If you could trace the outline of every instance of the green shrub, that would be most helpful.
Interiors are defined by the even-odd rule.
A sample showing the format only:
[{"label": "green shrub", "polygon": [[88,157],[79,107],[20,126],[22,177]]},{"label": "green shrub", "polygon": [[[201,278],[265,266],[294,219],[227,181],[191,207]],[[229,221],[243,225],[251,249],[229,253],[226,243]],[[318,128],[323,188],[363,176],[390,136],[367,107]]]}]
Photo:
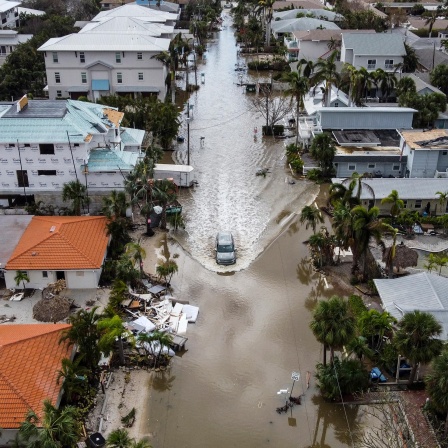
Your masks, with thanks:
[{"label": "green shrub", "polygon": [[367,308],[363,300],[360,296],[356,295],[351,295],[348,299],[349,310],[354,317],[359,317],[363,312],[367,311]]}]

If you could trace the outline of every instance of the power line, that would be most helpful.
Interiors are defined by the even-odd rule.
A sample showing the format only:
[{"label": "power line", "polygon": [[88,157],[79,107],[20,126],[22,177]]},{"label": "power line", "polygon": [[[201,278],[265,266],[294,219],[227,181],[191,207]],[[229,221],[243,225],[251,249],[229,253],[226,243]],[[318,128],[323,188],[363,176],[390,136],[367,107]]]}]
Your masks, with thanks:
[{"label": "power line", "polygon": [[234,117],[233,117],[226,121],[218,123],[218,124],[202,128],[198,128],[190,129],[193,131],[204,130],[221,126],[230,122],[238,118],[247,113],[253,109],[253,107],[250,108],[242,113]]}]

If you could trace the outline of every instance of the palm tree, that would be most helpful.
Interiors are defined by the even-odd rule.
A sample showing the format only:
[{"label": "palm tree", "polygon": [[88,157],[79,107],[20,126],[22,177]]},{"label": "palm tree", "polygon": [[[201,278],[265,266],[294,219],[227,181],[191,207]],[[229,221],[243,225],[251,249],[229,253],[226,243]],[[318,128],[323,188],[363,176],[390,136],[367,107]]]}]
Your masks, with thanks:
[{"label": "palm tree", "polygon": [[135,270],[135,261],[129,257],[127,253],[123,253],[119,258],[119,259],[114,262],[115,268],[116,278],[127,284],[133,284],[137,278],[141,275],[141,271]]},{"label": "palm tree", "polygon": [[326,177],[330,175],[333,171],[333,161],[336,150],[333,139],[329,133],[325,132],[326,133],[318,134],[313,140],[310,149],[310,154],[317,162],[322,171],[323,176]]},{"label": "palm tree", "polygon": [[394,73],[390,73],[378,68],[371,74],[373,80],[378,90],[378,87],[381,91],[382,97],[387,99],[391,94],[397,84],[397,80]]},{"label": "palm tree", "polygon": [[430,253],[426,258],[426,263],[424,264],[424,268],[430,273],[434,270],[436,269],[436,264],[437,266],[436,259],[436,254],[434,253]]},{"label": "palm tree", "polygon": [[418,364],[423,363],[428,363],[441,353],[442,345],[442,341],[438,338],[442,332],[442,328],[439,322],[431,314],[416,310],[412,312],[405,314],[398,324],[398,330],[394,337],[393,342],[399,353],[409,359],[412,364],[412,368],[409,380],[409,385],[414,382],[417,370]]},{"label": "palm tree", "polygon": [[309,79],[314,70],[315,65],[314,64],[312,60],[308,60],[304,58],[303,58],[298,62],[297,66],[297,70],[299,74],[303,71],[302,76],[308,79]]},{"label": "palm tree", "polygon": [[166,209],[169,204],[176,201],[177,197],[175,184],[171,181],[167,179],[155,180],[152,189],[152,193],[154,201],[158,203],[162,208],[162,214],[161,221],[160,225],[161,229],[166,229],[167,218],[166,217]]},{"label": "palm tree", "polygon": [[275,0],[259,0],[258,4],[259,4],[260,9],[263,11],[265,19],[266,46],[270,47],[271,33],[271,24],[273,16],[273,6],[275,2]]},{"label": "palm tree", "polygon": [[443,267],[445,267],[448,263],[448,258],[446,253],[445,252],[441,252],[434,255],[434,259],[435,265],[437,265],[439,269],[439,276],[441,275],[441,271]]},{"label": "palm tree", "polygon": [[156,272],[158,275],[160,279],[164,277],[164,282],[167,287],[170,283],[173,275],[178,271],[178,267],[177,263],[173,260],[172,259],[168,259],[156,267]]},{"label": "palm tree", "polygon": [[63,332],[60,339],[60,343],[68,341],[72,344],[76,344],[80,355],[83,357],[83,361],[92,373],[95,373],[98,368],[98,363],[100,359],[100,351],[98,347],[98,342],[100,335],[97,325],[100,315],[96,313],[98,307],[94,307],[93,309],[87,310],[82,309],[75,314],[70,316],[68,320],[71,325],[68,329]]},{"label": "palm tree", "polygon": [[76,361],[72,361],[66,358],[62,359],[62,365],[60,370],[58,370],[57,383],[58,385],[62,379],[63,383],[63,389],[68,403],[71,403],[81,396],[86,392],[87,380],[90,370],[79,363],[83,360],[83,356],[79,356]]},{"label": "palm tree", "polygon": [[372,237],[379,243],[381,241],[381,237],[385,230],[391,230],[390,226],[386,225],[382,221],[378,219],[379,211],[378,207],[373,207],[369,210],[360,205],[353,208],[352,212],[354,219],[353,224],[355,245],[354,243],[353,264],[353,271],[356,272],[358,262],[362,256],[364,260],[363,265],[363,276],[365,276],[367,264],[366,259],[367,252],[369,251],[369,243]]},{"label": "palm tree", "polygon": [[73,213],[77,216],[81,216],[81,208],[85,209],[84,208],[90,201],[88,196],[86,187],[78,181],[70,181],[70,182],[63,184],[62,197],[63,202],[72,201]]},{"label": "palm tree", "polygon": [[299,131],[298,133],[299,125],[299,120],[300,110],[303,105],[303,100],[304,96],[308,93],[309,87],[309,83],[308,78],[302,76],[297,72],[290,72],[283,75],[283,80],[289,83],[289,87],[284,93],[294,98],[296,102],[296,147],[298,147]]},{"label": "palm tree", "polygon": [[314,234],[318,223],[324,223],[324,219],[320,211],[317,207],[311,206],[304,206],[301,212],[300,221],[301,224],[306,223],[305,227],[307,230],[310,225],[311,227]]},{"label": "palm tree", "polygon": [[430,25],[429,26],[429,38],[433,37],[432,36],[432,30],[440,13],[439,9],[433,11],[425,13],[426,18],[424,26]]},{"label": "palm tree", "polygon": [[146,252],[142,246],[141,247],[138,243],[132,242],[130,242],[126,244],[125,249],[125,254],[129,257],[138,265],[140,272],[140,278],[144,277],[143,276],[143,259],[146,258]]},{"label": "palm tree", "polygon": [[114,218],[115,220],[126,217],[126,209],[128,205],[126,198],[125,192],[113,190],[107,197],[103,197],[103,206],[102,210],[103,214],[109,218]]},{"label": "palm tree", "polygon": [[106,441],[106,447],[109,448],[151,448],[151,445],[147,441],[143,440],[136,441],[136,440],[130,437],[128,431],[125,429],[116,429],[110,433]]},{"label": "palm tree", "polygon": [[343,75],[347,75],[349,82],[349,102],[350,100],[349,106],[358,105],[360,100],[359,95],[360,90],[359,87],[359,83],[360,79],[359,72],[352,64],[346,63],[343,68]]},{"label": "palm tree", "polygon": [[379,350],[383,342],[383,337],[387,334],[392,334],[392,326],[396,323],[396,319],[388,312],[380,312],[372,308],[371,310],[365,311],[359,316],[357,324],[361,335],[367,338],[370,338],[370,344],[372,348]]},{"label": "palm tree", "polygon": [[25,421],[21,423],[19,430],[19,437],[24,443],[20,445],[29,448],[52,448],[71,447],[75,446],[81,435],[81,426],[78,420],[79,413],[78,409],[72,406],[66,406],[62,409],[58,409],[51,404],[50,400],[43,401],[43,412],[40,418],[34,411],[30,410],[25,417]]},{"label": "palm tree", "polygon": [[125,429],[117,429],[112,431],[107,438],[106,445],[109,448],[130,448],[132,439],[129,435],[128,431]]},{"label": "palm tree", "polygon": [[123,251],[125,246],[130,240],[130,236],[128,231],[130,226],[129,221],[125,218],[118,217],[120,218],[110,220],[106,225],[107,235],[111,237],[110,250],[110,255],[112,259],[116,259]]},{"label": "palm tree", "polygon": [[113,315],[112,317],[103,318],[99,320],[97,325],[100,332],[102,333],[98,343],[101,352],[107,355],[114,349],[116,340],[118,343],[118,352],[121,364],[125,364],[123,341],[123,336],[129,333],[123,325],[121,318],[117,315]]},{"label": "palm tree", "polygon": [[17,287],[18,285],[19,287],[20,282],[22,282],[23,288],[24,291],[26,288],[25,282],[29,282],[30,280],[27,272],[19,270],[20,271],[16,271],[16,274],[14,278]]},{"label": "palm tree", "polygon": [[332,224],[333,230],[339,246],[346,250],[354,245],[354,240],[353,242],[354,235],[353,220],[353,216],[351,210],[349,206],[342,203],[337,203],[333,211],[333,219]]},{"label": "palm tree", "polygon": [[392,190],[392,192],[386,197],[381,200],[381,204],[391,204],[390,214],[394,220],[397,217],[400,212],[400,210],[404,208],[404,201],[400,199],[397,190]]},{"label": "palm tree", "polygon": [[439,191],[435,194],[439,196],[439,205],[440,203],[442,210],[442,214],[445,208],[446,211],[447,205],[446,207],[446,202],[448,198],[448,191],[443,192]]},{"label": "palm tree", "polygon": [[360,200],[357,195],[353,195],[355,184],[349,183],[348,187],[341,183],[335,183],[330,185],[329,192],[329,200],[330,204],[334,206],[338,203],[342,205],[346,206],[350,209],[357,205],[360,205]]},{"label": "palm tree", "polygon": [[437,411],[446,415],[445,422],[445,429],[444,431],[445,437],[448,433],[448,349],[445,347],[441,354],[433,359],[432,366],[432,371],[425,378],[426,392],[428,393],[430,400],[430,405]]},{"label": "palm tree", "polygon": [[328,107],[330,106],[331,96],[331,86],[338,84],[340,80],[340,76],[337,70],[336,59],[339,52],[335,51],[325,60],[319,60],[314,66],[314,72],[311,77],[311,84],[315,86],[316,85],[322,82],[325,82],[325,94],[326,102],[325,106]]},{"label": "palm tree", "polygon": [[373,350],[368,346],[367,339],[363,336],[357,336],[350,341],[347,345],[348,356],[354,354],[359,360],[362,364],[364,358],[372,359],[374,355]]},{"label": "palm tree", "polygon": [[327,301],[320,300],[313,313],[313,318],[310,324],[310,327],[317,340],[324,345],[324,357],[323,364],[326,365],[326,355],[327,345],[330,349],[330,361],[333,365],[334,357],[334,351],[342,349],[355,335],[355,319],[350,315],[347,301],[337,296],[333,296]]},{"label": "palm tree", "polygon": [[172,344],[173,340],[173,335],[169,333],[165,332],[156,331],[152,333],[153,339],[153,341],[157,342],[159,346],[159,350],[157,355],[156,358],[156,367],[159,362],[162,352],[165,347],[168,348]]}]

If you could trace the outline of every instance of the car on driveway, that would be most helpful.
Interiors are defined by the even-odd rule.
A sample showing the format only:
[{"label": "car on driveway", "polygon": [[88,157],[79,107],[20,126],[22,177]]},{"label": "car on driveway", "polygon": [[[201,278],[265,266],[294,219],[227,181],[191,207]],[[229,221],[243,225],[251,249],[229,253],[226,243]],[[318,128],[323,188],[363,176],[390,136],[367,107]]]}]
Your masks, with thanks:
[{"label": "car on driveway", "polygon": [[216,239],[216,244],[215,248],[216,254],[216,263],[224,265],[230,265],[236,263],[236,251],[233,237],[231,232],[226,231],[222,231],[217,234]]}]

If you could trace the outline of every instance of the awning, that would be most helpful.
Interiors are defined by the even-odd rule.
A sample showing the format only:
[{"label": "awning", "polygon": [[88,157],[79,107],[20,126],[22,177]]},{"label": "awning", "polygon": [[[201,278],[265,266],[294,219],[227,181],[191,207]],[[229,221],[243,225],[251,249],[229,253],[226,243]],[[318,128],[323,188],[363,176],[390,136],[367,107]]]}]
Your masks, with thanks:
[{"label": "awning", "polygon": [[109,80],[92,80],[92,90],[95,91],[109,91]]},{"label": "awning", "polygon": [[159,93],[160,91],[161,90],[157,87],[151,86],[119,86],[114,90],[117,92],[142,92]]},{"label": "awning", "polygon": [[71,87],[67,88],[67,90],[70,94],[70,92],[76,93],[74,92],[89,92],[89,88],[86,86],[74,86],[76,87]]}]

